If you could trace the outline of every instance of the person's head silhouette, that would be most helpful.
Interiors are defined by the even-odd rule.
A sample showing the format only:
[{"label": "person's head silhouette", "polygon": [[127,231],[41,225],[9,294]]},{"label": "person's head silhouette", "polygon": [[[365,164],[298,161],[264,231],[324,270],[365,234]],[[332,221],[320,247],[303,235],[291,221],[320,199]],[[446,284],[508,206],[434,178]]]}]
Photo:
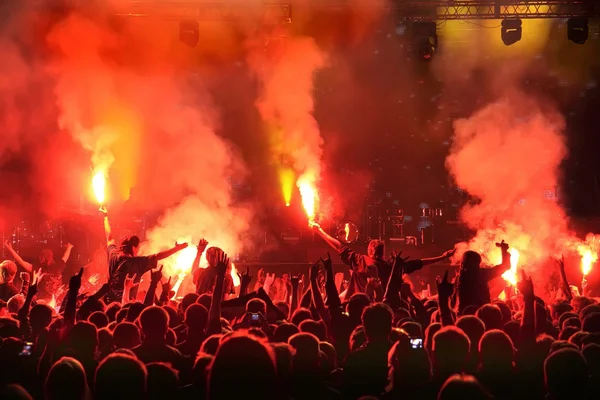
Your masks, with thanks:
[{"label": "person's head silhouette", "polygon": [[88,393],[88,389],[85,370],[79,361],[69,357],[63,357],[52,366],[45,381],[44,390],[45,396],[47,400],[84,400]]},{"label": "person's head silhouette", "polygon": [[272,349],[264,343],[241,332],[232,335],[224,339],[217,351],[210,369],[207,400],[226,400],[247,397],[248,390],[252,390],[252,397],[263,400],[279,399],[278,388],[274,383],[277,378],[275,359]]},{"label": "person's head silhouette", "polygon": [[139,319],[143,336],[143,342],[164,342],[166,339],[167,332],[169,328],[169,317],[167,313],[163,308],[156,306],[152,306],[145,309],[140,315]]},{"label": "person's head silhouette", "polygon": [[393,313],[390,307],[382,303],[378,303],[365,308],[362,314],[362,324],[364,328],[365,334],[368,342],[387,341],[389,338],[392,328]]},{"label": "person's head silhouette", "polygon": [[147,371],[145,366],[138,360],[134,357],[122,354],[112,354],[105,358],[99,365],[95,373],[94,388],[94,400],[121,400],[142,399],[146,398],[147,392]]}]

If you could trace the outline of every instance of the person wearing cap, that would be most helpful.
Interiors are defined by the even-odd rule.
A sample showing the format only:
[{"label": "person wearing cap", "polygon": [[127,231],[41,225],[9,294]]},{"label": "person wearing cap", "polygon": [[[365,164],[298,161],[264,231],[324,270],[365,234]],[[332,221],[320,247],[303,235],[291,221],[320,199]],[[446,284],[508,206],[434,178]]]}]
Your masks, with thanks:
[{"label": "person wearing cap", "polygon": [[15,276],[17,272],[17,267],[15,263],[11,261],[7,260],[0,263],[0,300],[7,303],[10,298],[19,293],[19,291],[13,282]]},{"label": "person wearing cap", "polygon": [[[106,297],[107,302],[122,301],[125,280],[128,275],[136,275],[136,280],[139,280],[143,274],[157,266],[157,262],[170,256],[182,250],[187,247],[187,243],[177,244],[171,249],[155,254],[147,256],[139,256],[140,238],[135,235],[127,236],[123,238],[118,248],[113,237],[108,217],[108,213],[105,207],[101,207],[100,211],[104,216],[104,225],[107,243],[107,247],[109,271],[109,291]],[[131,296],[134,298],[136,291],[132,290]]]}]

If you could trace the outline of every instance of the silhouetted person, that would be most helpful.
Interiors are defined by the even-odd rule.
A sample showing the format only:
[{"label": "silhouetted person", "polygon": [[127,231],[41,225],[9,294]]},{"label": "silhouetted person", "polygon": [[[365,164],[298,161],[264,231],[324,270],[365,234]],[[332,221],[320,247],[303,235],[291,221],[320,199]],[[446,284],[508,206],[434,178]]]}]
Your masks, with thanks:
[{"label": "silhouetted person", "polygon": [[343,377],[344,394],[352,399],[367,395],[378,395],[384,392],[387,385],[388,367],[388,354],[392,344],[389,339],[392,329],[393,314],[389,306],[382,303],[378,303],[365,308],[362,315],[362,323],[367,342],[357,350],[348,354],[345,363]]},{"label": "silhouetted person", "polygon": [[390,369],[391,388],[389,392],[382,396],[382,399],[389,400],[400,398],[408,399],[429,398],[432,396],[432,390],[429,384],[431,377],[431,363],[425,348],[413,348],[408,335],[401,333],[399,339],[390,350],[388,354],[388,365]]},{"label": "silhouetted person", "polygon": [[81,363],[73,358],[67,357],[63,357],[52,366],[46,379],[44,387],[44,391],[46,400],[86,400],[89,390],[85,371]]},{"label": "silhouetted person", "polygon": [[438,400],[455,400],[459,399],[480,400],[492,400],[492,398],[477,380],[475,377],[468,375],[452,375],[443,385],[438,395]]},{"label": "silhouetted person", "polygon": [[[217,276],[217,261],[222,253],[223,255],[223,250],[217,247],[211,247],[206,250],[206,258],[208,265],[206,268],[197,270],[197,278],[194,280],[196,284],[196,293],[199,295],[208,294],[212,294],[215,284]],[[226,274],[225,274],[223,290],[223,300],[226,300],[235,293],[234,283],[230,273],[231,269],[231,263],[229,263]]]},{"label": "silhouetted person", "polygon": [[506,271],[510,269],[510,255],[508,252],[508,245],[503,243],[501,248],[502,254],[502,264],[491,268],[481,268],[482,257],[476,252],[472,251],[467,251],[462,255],[461,268],[455,281],[456,285],[455,296],[457,296],[459,315],[463,315],[465,309],[469,306],[473,306],[480,307],[490,302],[490,296],[488,282],[500,276]]},{"label": "silhouetted person", "polygon": [[163,362],[169,364],[174,368],[181,372],[183,360],[181,353],[176,349],[167,344],[167,335],[169,318],[167,312],[160,307],[156,306],[152,306],[145,309],[140,315],[139,320],[143,336],[142,344],[134,348],[133,351],[140,360],[146,364],[154,362]]},{"label": "silhouetted person", "polygon": [[0,300],[6,304],[11,298],[20,292],[14,284],[14,278],[17,272],[17,267],[15,263],[11,261],[7,260],[0,263]]},{"label": "silhouetted person", "polygon": [[434,384],[439,388],[452,374],[462,374],[465,370],[468,364],[471,344],[469,339],[463,331],[453,326],[449,326],[443,328],[434,335],[433,340],[433,355],[432,359],[433,367],[433,378]]},{"label": "silhouetted person", "polygon": [[[139,256],[140,238],[134,235],[127,236],[122,239],[120,247],[116,246],[110,225],[106,208],[101,207],[100,211],[104,214],[104,225],[107,244],[110,289],[106,297],[107,304],[114,301],[121,302],[123,296],[124,284],[126,277],[135,275],[135,281],[139,282],[143,274],[157,266],[157,261],[164,259],[186,248],[188,243],[177,244],[171,249],[149,256]],[[137,294],[137,288],[133,288],[130,294],[131,298],[135,299]]]},{"label": "silhouetted person", "polygon": [[177,345],[177,349],[181,352],[183,356],[189,357],[195,360],[198,353],[203,342],[206,338],[206,331],[208,320],[208,310],[203,306],[199,304],[192,304],[186,309],[184,323],[186,327],[187,333],[185,341]]},{"label": "silhouetted person", "polygon": [[512,342],[507,334],[499,330],[489,330],[484,334],[479,343],[479,356],[481,360],[478,375],[479,381],[486,387],[495,398],[500,399],[505,399],[514,398],[518,393],[517,391],[519,386],[516,382],[517,377],[515,373],[514,358],[515,350]]},{"label": "silhouetted person", "polygon": [[165,363],[151,363],[146,366],[148,374],[148,400],[162,400],[174,397],[177,391],[179,384],[179,379],[178,372]]},{"label": "silhouetted person", "polygon": [[588,393],[589,385],[589,370],[586,362],[584,358],[578,351],[571,349],[561,349],[549,355],[544,362],[544,366],[545,384],[549,398],[553,400],[558,400],[585,399]]},{"label": "silhouetted person", "polygon": [[276,382],[277,376],[274,352],[266,343],[246,335],[242,332],[233,334],[221,342],[214,359],[209,374],[207,400],[226,400],[244,398],[248,396],[249,390],[252,394],[252,398],[264,400],[271,400],[280,399]]},{"label": "silhouetted person", "polygon": [[[385,259],[385,246],[383,241],[379,240],[371,240],[368,245],[367,255],[361,254],[353,251],[346,246],[342,245],[340,241],[328,234],[317,224],[313,222],[311,225],[322,238],[340,255],[342,262],[350,267],[353,271],[347,291],[345,295],[345,299],[349,299],[355,293],[365,293],[367,286],[368,278],[379,279],[382,290],[381,296],[387,286],[392,270],[392,264]],[[441,261],[450,257],[454,254],[454,250],[451,250],[438,257],[418,260],[411,260],[403,263],[403,273],[408,274],[412,273],[428,265]]]},{"label": "silhouetted person", "polygon": [[145,399],[147,394],[147,371],[145,366],[138,360],[134,357],[122,354],[111,354],[99,364],[95,375],[94,386],[94,400],[122,400]]}]

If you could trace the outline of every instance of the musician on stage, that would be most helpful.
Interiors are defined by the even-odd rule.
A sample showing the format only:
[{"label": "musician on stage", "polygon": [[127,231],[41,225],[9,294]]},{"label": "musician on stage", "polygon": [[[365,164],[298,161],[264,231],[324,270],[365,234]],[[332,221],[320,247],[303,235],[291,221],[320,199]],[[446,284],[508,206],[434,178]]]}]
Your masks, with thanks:
[{"label": "musician on stage", "polygon": [[[382,290],[385,291],[392,271],[392,264],[384,259],[384,242],[380,240],[371,240],[368,245],[367,255],[358,253],[343,245],[340,241],[326,233],[317,223],[311,222],[311,225],[316,231],[340,256],[343,263],[349,266],[352,270],[352,274],[345,298],[347,301],[355,293],[365,293],[369,278],[379,280]],[[403,273],[408,274],[421,269],[425,266],[450,258],[454,254],[455,250],[450,250],[437,257],[424,259],[410,260],[403,263]]]},{"label": "musician on stage", "polygon": [[35,273],[41,273],[39,277],[37,298],[46,301],[50,301],[62,283],[63,273],[72,250],[74,246],[68,243],[61,259],[55,260],[53,252],[49,249],[42,249],[39,254],[37,262],[33,264],[26,261],[15,251],[9,241],[5,241],[4,245],[7,250],[13,257],[19,265],[32,275]]},{"label": "musician on stage", "polygon": [[172,249],[149,256],[138,256],[140,241],[138,236],[133,235],[123,238],[118,248],[113,237],[109,221],[107,209],[103,206],[99,210],[104,216],[104,227],[106,236],[109,272],[109,292],[106,297],[107,302],[121,302],[123,294],[125,278],[129,275],[136,275],[138,282],[143,274],[157,266],[157,261],[164,259],[186,248],[188,243],[176,244]]}]

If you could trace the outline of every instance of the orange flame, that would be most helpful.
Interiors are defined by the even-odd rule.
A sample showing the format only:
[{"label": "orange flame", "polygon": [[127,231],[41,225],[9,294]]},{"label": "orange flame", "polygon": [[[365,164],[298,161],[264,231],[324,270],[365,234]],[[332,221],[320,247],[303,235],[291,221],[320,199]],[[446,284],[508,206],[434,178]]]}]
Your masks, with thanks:
[{"label": "orange flame", "polygon": [[[195,258],[197,253],[197,248],[194,246],[188,246],[188,247],[177,253],[172,258],[172,262],[168,259],[164,261],[165,266],[169,266],[171,273],[177,274],[177,281],[173,287],[176,295],[186,275],[190,273]],[[235,287],[240,286],[240,280],[237,274],[237,270],[233,262],[231,262],[231,270],[230,274],[232,278]],[[200,268],[204,269],[209,266],[204,253],[200,260]],[[192,242],[189,238],[185,239],[181,238],[178,242],[180,243],[185,242]]]},{"label": "orange flame", "polygon": [[106,174],[102,171],[97,171],[94,175],[92,179],[92,186],[94,193],[96,199],[98,203],[102,205],[105,201],[106,179]]},{"label": "orange flame", "polygon": [[316,213],[316,209],[317,193],[315,188],[312,183],[305,178],[300,178],[298,181],[298,186],[302,199],[302,203],[309,220],[310,221],[314,221]]},{"label": "orange flame", "polygon": [[584,245],[580,245],[577,250],[581,257],[581,269],[583,276],[587,276],[590,272],[594,263],[598,260],[598,254],[594,253],[590,248]]},{"label": "orange flame", "polygon": [[511,268],[502,274],[502,277],[505,281],[515,287],[517,283],[517,268],[520,256],[519,251],[514,248],[510,250],[511,255],[510,260]]}]

